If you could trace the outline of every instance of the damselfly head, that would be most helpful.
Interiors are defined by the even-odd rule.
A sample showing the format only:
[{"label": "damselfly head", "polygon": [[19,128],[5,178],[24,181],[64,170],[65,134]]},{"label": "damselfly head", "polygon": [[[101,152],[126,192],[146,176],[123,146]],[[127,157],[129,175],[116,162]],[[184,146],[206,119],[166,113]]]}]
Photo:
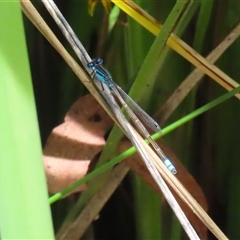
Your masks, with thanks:
[{"label": "damselfly head", "polygon": [[98,58],[93,61],[87,64],[88,68],[92,69],[96,67],[97,65],[101,65],[103,62],[104,61],[100,58]]}]

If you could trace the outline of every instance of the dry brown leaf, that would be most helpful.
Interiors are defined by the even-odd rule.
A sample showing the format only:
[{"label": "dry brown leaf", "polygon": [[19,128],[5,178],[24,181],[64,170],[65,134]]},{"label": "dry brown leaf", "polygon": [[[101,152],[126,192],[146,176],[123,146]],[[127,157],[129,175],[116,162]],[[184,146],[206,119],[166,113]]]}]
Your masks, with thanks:
[{"label": "dry brown leaf", "polygon": [[[86,175],[90,161],[100,152],[105,144],[104,136],[106,129],[112,126],[113,122],[107,114],[98,103],[90,94],[81,98],[75,102],[67,114],[62,124],[54,128],[46,143],[44,150],[44,155],[43,159],[47,178],[49,192],[54,193],[58,192]],[[85,190],[86,186],[82,185],[73,192],[77,192]]]}]

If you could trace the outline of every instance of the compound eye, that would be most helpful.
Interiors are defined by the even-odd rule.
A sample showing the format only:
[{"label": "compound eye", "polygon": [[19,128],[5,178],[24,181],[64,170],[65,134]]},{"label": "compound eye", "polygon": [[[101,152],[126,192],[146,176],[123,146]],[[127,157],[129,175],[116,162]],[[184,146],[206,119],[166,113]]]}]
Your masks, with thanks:
[{"label": "compound eye", "polygon": [[94,67],[94,63],[92,62],[91,62],[86,65],[90,68],[93,68]]},{"label": "compound eye", "polygon": [[102,64],[103,62],[104,61],[100,58],[97,58],[96,60],[96,64]]}]

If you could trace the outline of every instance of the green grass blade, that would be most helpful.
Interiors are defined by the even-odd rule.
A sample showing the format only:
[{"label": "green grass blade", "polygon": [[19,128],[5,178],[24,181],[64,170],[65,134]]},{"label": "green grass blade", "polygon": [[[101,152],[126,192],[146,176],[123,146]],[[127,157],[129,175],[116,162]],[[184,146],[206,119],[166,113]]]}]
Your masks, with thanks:
[{"label": "green grass blade", "polygon": [[204,44],[204,40],[206,36],[207,31],[211,18],[214,1],[210,0],[208,1],[202,1],[200,7],[200,9],[197,21],[195,34],[194,38],[193,49],[200,53],[202,49]]},{"label": "green grass blade", "polygon": [[[158,139],[163,136],[169,133],[178,128],[182,125],[188,122],[203,113],[213,108],[234,96],[236,93],[240,92],[240,87],[237,88],[221,96],[207,104],[203,106],[191,113],[180,119],[174,123],[163,129],[161,133],[157,133],[152,136],[154,140]],[[53,203],[60,199],[82,184],[92,179],[98,175],[109,169],[115,165],[136,152],[136,148],[132,147],[130,148],[108,162],[98,168],[70,186],[62,191],[52,196],[49,200],[50,203]]]},{"label": "green grass blade", "polygon": [[[165,21],[165,22],[159,34],[156,38],[147,54],[145,60],[143,57],[139,59],[139,53],[142,53],[141,49],[146,48],[147,44],[141,41],[147,37],[139,36],[134,32],[132,33],[129,29],[129,34],[134,36],[130,38],[136,41],[131,41],[133,46],[129,49],[135,49],[135,54],[132,54],[132,65],[135,65],[135,70],[138,66],[138,62],[144,60],[133,85],[129,94],[136,100],[141,103],[141,106],[146,106],[151,100],[155,105],[160,99],[157,94],[153,94],[153,88],[156,84],[157,76],[161,75],[161,70],[164,66],[166,59],[170,52],[170,49],[165,44],[170,34],[175,31],[181,32],[185,29],[187,21],[185,21],[185,18],[188,14],[193,2],[189,2],[187,5],[185,1],[177,2],[175,5]],[[165,224],[161,224],[161,207],[159,201],[159,196],[153,191],[149,190],[149,187],[137,178],[133,178],[133,191],[135,203],[136,220],[137,238],[142,239],[152,238],[153,239],[159,239],[166,228],[160,229]],[[133,20],[135,22],[131,25],[138,25],[133,29],[138,28],[144,33],[145,29],[140,26]],[[152,224],[151,228],[147,223]],[[154,95],[153,99],[150,98]]]},{"label": "green grass blade", "polygon": [[48,197],[45,176],[43,169],[41,147],[35,106],[31,80],[22,20],[22,16],[19,1],[1,1],[0,14],[0,77],[1,81],[0,94],[0,120],[0,190],[1,198],[0,202],[1,220],[1,237],[4,239],[54,239],[50,210],[47,200]]},{"label": "green grass blade", "polygon": [[144,61],[132,87],[130,94],[137,102],[141,101],[140,96],[144,95],[145,96],[149,96],[152,91],[157,76],[165,60],[168,49],[165,44],[169,36],[175,29],[178,25],[181,19],[184,15],[184,13],[187,8],[189,1],[177,1],[177,2],[166,20],[159,34],[152,45]]}]

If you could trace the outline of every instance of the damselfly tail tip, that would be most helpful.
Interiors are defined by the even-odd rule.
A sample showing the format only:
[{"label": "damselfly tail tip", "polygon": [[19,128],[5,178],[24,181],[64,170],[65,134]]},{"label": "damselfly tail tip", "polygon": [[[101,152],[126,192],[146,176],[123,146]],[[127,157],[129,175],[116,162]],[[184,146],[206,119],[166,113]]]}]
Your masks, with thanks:
[{"label": "damselfly tail tip", "polygon": [[176,168],[175,168],[169,159],[165,159],[164,163],[165,165],[169,170],[172,174],[176,174],[177,172]]}]

